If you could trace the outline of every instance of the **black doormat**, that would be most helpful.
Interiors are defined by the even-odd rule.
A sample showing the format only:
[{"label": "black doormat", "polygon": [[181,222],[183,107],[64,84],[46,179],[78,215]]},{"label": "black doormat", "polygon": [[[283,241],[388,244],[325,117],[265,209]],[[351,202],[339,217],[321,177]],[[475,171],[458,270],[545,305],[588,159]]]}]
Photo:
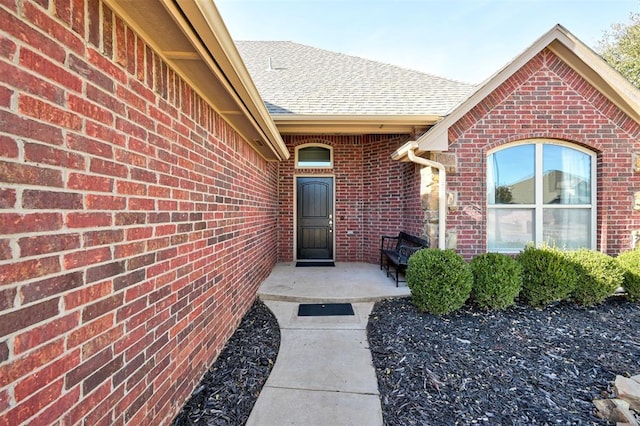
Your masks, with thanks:
[{"label": "black doormat", "polygon": [[298,316],[345,316],[354,315],[353,306],[349,303],[329,303],[325,304],[299,304]]},{"label": "black doormat", "polygon": [[333,262],[296,262],[296,267],[335,267],[335,263]]}]

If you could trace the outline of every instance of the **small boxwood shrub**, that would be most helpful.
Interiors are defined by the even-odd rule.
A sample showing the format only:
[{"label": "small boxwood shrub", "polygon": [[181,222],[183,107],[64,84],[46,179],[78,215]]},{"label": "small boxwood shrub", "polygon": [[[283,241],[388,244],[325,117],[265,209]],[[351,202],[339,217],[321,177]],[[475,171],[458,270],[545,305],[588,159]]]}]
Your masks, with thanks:
[{"label": "small boxwood shrub", "polygon": [[473,276],[470,267],[463,258],[452,250],[441,250],[433,248],[419,250],[409,258],[406,274],[407,283],[411,291],[413,303],[422,311],[437,315],[444,315],[462,307],[470,295],[473,280]]},{"label": "small boxwood shrub", "polygon": [[622,285],[626,292],[627,299],[631,301],[640,302],[640,249],[636,249],[634,250],[625,252],[620,254],[616,259],[618,263],[624,270],[624,279]]},{"label": "small boxwood shrub", "polygon": [[573,261],[576,268],[577,276],[577,283],[572,293],[572,297],[575,302],[582,305],[591,306],[601,303],[615,292],[617,288],[622,286],[624,273],[620,265],[611,257],[604,253],[597,251],[585,249],[576,250],[568,252],[567,256]]},{"label": "small boxwood shrub", "polygon": [[479,306],[484,309],[503,310],[515,304],[515,300],[521,291],[522,283],[522,267],[517,261],[508,255],[496,253],[486,253],[476,257],[471,261],[470,266],[473,273],[474,279],[471,295],[471,299]]},{"label": "small boxwood shrub", "polygon": [[562,252],[554,248],[546,247],[537,248],[529,245],[517,258],[522,267],[522,290],[520,294],[522,300],[532,306],[542,307],[557,301],[567,300],[576,286],[577,274],[575,268],[567,256]]}]

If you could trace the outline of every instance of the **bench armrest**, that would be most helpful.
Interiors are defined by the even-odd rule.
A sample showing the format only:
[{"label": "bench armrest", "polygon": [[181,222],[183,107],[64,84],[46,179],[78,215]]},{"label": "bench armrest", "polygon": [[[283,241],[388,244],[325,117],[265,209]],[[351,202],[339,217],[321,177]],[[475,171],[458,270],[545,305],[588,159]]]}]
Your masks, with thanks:
[{"label": "bench armrest", "polygon": [[[395,249],[399,238],[398,236],[384,236],[384,234],[381,238],[381,247],[380,245],[381,250],[388,249]],[[394,242],[393,244],[390,242]]]}]

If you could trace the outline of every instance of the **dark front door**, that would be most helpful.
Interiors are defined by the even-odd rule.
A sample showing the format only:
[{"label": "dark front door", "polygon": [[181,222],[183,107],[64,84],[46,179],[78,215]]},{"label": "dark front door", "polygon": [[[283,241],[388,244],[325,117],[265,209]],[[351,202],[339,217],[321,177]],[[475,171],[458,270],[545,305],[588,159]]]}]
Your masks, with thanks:
[{"label": "dark front door", "polygon": [[297,177],[297,260],[333,260],[333,178],[303,177]]}]

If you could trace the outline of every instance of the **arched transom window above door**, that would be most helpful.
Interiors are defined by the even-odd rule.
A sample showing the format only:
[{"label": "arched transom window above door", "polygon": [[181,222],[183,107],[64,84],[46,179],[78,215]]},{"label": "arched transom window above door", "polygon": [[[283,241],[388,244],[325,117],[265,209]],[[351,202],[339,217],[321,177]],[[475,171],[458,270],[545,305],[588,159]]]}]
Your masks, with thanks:
[{"label": "arched transom window above door", "polygon": [[296,168],[329,168],[333,167],[333,151],[332,146],[315,143],[311,144],[307,144],[296,147],[295,152],[295,160]]},{"label": "arched transom window above door", "polygon": [[533,243],[538,246],[544,243],[561,248],[595,248],[596,214],[596,157],[594,153],[575,145],[553,140],[534,140],[511,144],[490,152],[487,159],[487,251],[512,253],[519,252],[528,244]]}]

